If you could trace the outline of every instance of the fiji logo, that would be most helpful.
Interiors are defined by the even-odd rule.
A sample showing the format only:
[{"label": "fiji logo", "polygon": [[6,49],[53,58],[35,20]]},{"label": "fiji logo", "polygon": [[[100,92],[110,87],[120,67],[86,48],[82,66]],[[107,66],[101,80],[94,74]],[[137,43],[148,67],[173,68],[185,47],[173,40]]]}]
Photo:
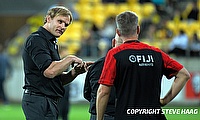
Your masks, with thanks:
[{"label": "fiji logo", "polygon": [[133,63],[138,63],[139,66],[153,66],[154,64],[153,65],[154,61],[153,56],[151,55],[130,55],[129,57],[129,61]]}]

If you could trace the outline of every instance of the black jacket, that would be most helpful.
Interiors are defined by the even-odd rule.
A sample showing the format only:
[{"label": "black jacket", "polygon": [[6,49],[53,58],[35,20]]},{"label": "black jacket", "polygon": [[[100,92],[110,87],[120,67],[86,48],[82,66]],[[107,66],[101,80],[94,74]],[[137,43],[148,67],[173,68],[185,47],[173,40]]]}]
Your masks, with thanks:
[{"label": "black jacket", "polygon": [[[88,100],[90,103],[90,107],[89,112],[92,114],[96,114],[96,101],[97,91],[99,86],[98,81],[100,77],[103,67],[105,59],[105,57],[101,58],[94,63],[89,69],[86,76],[85,80],[84,91],[84,98]],[[115,112],[115,90],[114,85],[111,90],[110,96],[105,113],[106,114],[113,116],[114,116]]]}]

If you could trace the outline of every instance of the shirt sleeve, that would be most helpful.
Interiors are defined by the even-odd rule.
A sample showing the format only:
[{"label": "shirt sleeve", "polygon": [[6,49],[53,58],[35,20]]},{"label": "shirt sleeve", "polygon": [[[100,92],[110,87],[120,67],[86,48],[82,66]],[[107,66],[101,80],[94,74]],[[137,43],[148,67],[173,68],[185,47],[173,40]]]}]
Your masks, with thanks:
[{"label": "shirt sleeve", "polygon": [[109,51],[107,55],[105,60],[104,65],[101,76],[100,75],[100,80],[98,82],[99,84],[103,84],[111,86],[114,84],[114,80],[116,76],[116,58],[115,60],[113,53],[112,55],[112,51]]},{"label": "shirt sleeve", "polygon": [[164,64],[164,75],[169,79],[176,75],[183,67],[183,65],[182,65],[178,62],[165,53],[163,51],[162,53]]},{"label": "shirt sleeve", "polygon": [[38,36],[34,36],[30,38],[27,43],[27,47],[26,45],[28,52],[29,50],[29,55],[30,55],[34,63],[35,63],[39,70],[43,72],[47,67],[51,64],[52,60],[51,56],[50,51],[47,44],[45,40],[44,40]]},{"label": "shirt sleeve", "polygon": [[90,76],[91,72],[90,74],[91,68],[92,67],[90,67],[86,75],[84,86],[83,91],[85,92],[83,94],[84,98],[90,102],[91,98],[91,94],[90,81],[89,83],[90,79]]}]

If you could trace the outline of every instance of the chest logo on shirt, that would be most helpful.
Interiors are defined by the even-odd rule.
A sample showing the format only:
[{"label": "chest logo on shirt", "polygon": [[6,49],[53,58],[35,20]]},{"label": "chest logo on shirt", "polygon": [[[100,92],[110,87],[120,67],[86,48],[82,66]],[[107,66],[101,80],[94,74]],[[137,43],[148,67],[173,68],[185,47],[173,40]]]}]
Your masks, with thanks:
[{"label": "chest logo on shirt", "polygon": [[130,55],[129,57],[129,61],[133,63],[138,63],[139,66],[154,66],[153,62],[154,64],[154,60],[152,55]]}]

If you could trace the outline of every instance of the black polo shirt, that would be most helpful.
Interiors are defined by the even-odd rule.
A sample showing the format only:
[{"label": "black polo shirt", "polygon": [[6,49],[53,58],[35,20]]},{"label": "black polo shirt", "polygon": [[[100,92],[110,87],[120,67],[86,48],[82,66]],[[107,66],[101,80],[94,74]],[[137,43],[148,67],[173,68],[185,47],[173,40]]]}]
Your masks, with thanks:
[{"label": "black polo shirt", "polygon": [[61,82],[61,77],[57,76],[51,79],[52,78],[46,78],[43,74],[43,73],[48,66],[53,62],[51,61],[56,61],[60,60],[60,57],[58,52],[58,48],[56,44],[56,39],[52,34],[42,27],[40,27],[37,31],[31,34],[27,39],[24,45],[23,53],[22,55],[24,67],[25,79],[25,84],[23,88],[31,91],[40,93],[53,97],[62,97],[64,93],[64,89]]},{"label": "black polo shirt", "polygon": [[[110,86],[114,85],[116,89],[116,94],[117,100],[116,109],[115,120],[129,120],[136,119],[145,120],[149,119],[156,120],[162,120],[166,119],[164,115],[161,112],[160,100],[161,86],[161,81],[163,74],[168,78],[174,77],[173,76],[184,67],[176,61],[171,58],[166,54],[160,50],[152,46],[150,46],[141,42],[132,40],[134,41],[126,42],[118,47],[111,49],[107,54],[102,72],[99,82],[101,84],[110,85]],[[146,111],[151,111],[152,109],[156,113],[151,113]],[[142,110],[144,112],[138,112],[138,110]]]}]

